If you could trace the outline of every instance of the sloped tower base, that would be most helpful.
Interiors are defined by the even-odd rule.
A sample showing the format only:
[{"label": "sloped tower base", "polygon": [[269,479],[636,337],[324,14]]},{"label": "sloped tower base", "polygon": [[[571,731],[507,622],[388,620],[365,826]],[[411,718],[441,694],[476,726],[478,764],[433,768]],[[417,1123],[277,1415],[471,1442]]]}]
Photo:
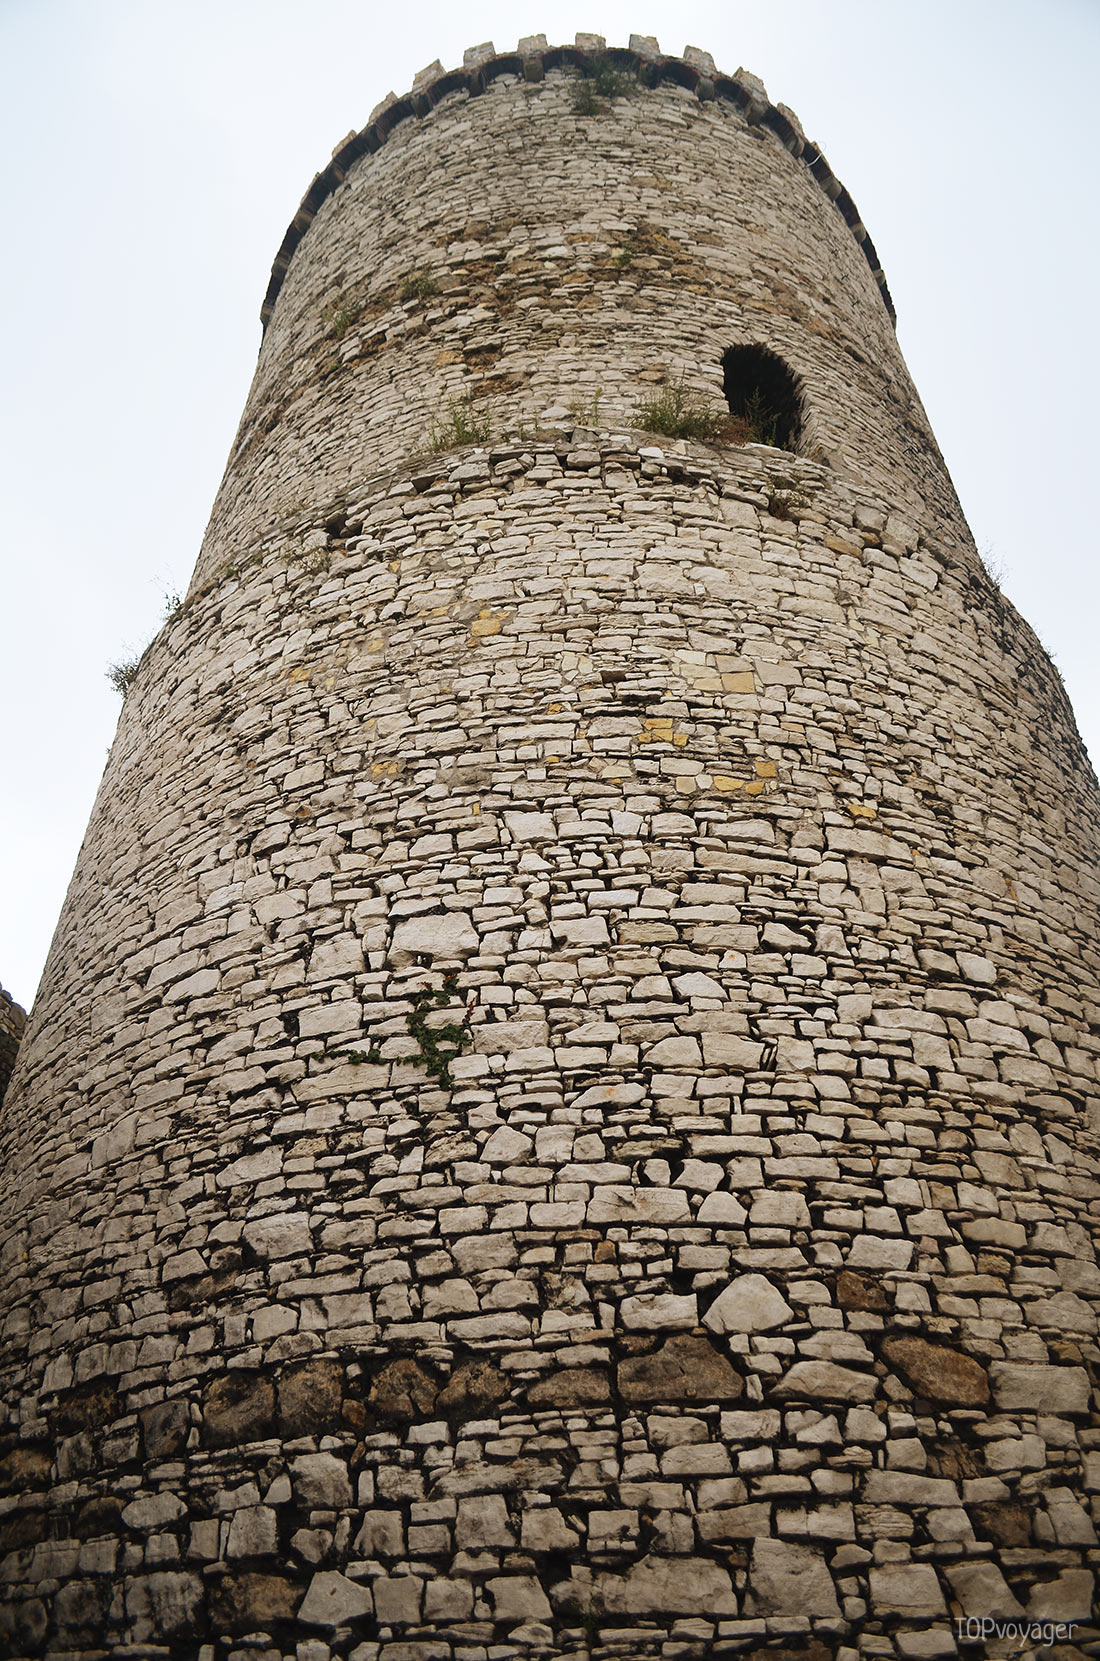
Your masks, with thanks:
[{"label": "sloped tower base", "polygon": [[[1088,1644],[1097,1557],[1097,795],[1057,675],[979,565],[895,346],[871,265],[802,156],[762,121],[753,84],[656,56],[645,43],[619,68],[654,84],[579,116],[567,57],[540,49],[472,65],[348,167],[293,258],[192,593],[147,654],[130,695],[5,1109],[4,1638],[12,1655],[471,1661],[491,1656],[950,1655],[960,1617],[1066,1624]],[[801,385],[802,452],[654,437],[636,423],[660,372],[721,389],[723,350],[745,340],[783,351]],[[619,194],[578,199],[569,156],[579,141]],[[829,245],[817,288],[785,289],[775,271]],[[403,213],[429,229],[414,261],[393,226]],[[412,443],[435,408],[437,454]],[[439,170],[463,133],[463,170]]]}]

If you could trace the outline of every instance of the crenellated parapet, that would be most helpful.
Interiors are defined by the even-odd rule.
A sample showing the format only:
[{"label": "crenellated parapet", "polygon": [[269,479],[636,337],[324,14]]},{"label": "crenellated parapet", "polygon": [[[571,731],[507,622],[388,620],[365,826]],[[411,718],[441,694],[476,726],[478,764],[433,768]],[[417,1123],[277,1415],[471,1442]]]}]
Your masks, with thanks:
[{"label": "crenellated parapet", "polygon": [[317,213],[359,159],[380,149],[399,122],[426,117],[445,97],[481,97],[499,81],[542,82],[548,74],[583,75],[597,58],[635,77],[642,88],[656,88],[663,83],[685,87],[701,101],[724,100],[741,112],[749,123],[769,129],[806,168],[845,221],[863,253],[892,321],[896,314],[877,254],[852,198],[833,172],[819,146],[807,139],[795,113],[782,104],[772,105],[760,79],[742,68],[730,76],[717,71],[711,54],[688,45],[681,57],[663,55],[655,38],[631,35],[629,48],[607,48],[603,36],[578,32],[574,46],[549,47],[543,34],[521,38],[514,53],[497,53],[491,42],[466,50],[462,67],[447,72],[438,60],[417,74],[410,92],[401,98],[391,93],[373,110],[366,126],[337,145],[328,166],[315,176],[286,232],[275,259],[260,316],[266,329],[291,259]]}]

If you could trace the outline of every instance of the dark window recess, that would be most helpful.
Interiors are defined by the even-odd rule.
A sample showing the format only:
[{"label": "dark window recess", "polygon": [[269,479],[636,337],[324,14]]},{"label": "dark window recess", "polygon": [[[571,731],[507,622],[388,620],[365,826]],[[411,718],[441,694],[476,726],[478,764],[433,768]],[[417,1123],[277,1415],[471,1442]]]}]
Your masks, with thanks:
[{"label": "dark window recess", "polygon": [[797,382],[792,372],[778,356],[765,348],[745,345],[730,348],[723,357],[724,392],[732,416],[745,427],[744,442],[759,442],[790,451],[797,450],[801,428],[801,401]]}]

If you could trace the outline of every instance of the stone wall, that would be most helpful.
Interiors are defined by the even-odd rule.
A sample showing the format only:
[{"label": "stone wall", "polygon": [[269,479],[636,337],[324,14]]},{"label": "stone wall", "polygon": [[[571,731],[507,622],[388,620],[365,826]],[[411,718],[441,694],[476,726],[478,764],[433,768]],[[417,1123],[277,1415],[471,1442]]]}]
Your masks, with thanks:
[{"label": "stone wall", "polygon": [[873,485],[910,519],[937,521],[956,539],[966,536],[961,514],[897,345],[890,312],[853,230],[806,165],[766,124],[751,122],[732,94],[742,82],[724,82],[731,95],[708,99],[674,79],[609,102],[596,118],[572,114],[576,75],[560,66],[532,84],[507,61],[477,98],[445,76],[431,114],[394,125],[377,151],[357,162],[315,215],[283,280],[194,581],[206,581],[274,522],[293,518],[325,496],[340,500],[354,481],[409,463],[465,404],[494,436],[537,429],[545,410],[574,408],[614,431],[666,375],[721,400],[721,354],[733,344],[766,343],[786,360],[805,385],[806,450],[846,476]]},{"label": "stone wall", "polygon": [[0,986],[0,1101],[2,1101],[9,1080],[14,1069],[26,1021],[26,1012]]},{"label": "stone wall", "polygon": [[[1097,794],[1056,671],[976,560],[930,439],[888,453],[899,480],[761,446],[711,447],[562,416],[512,438],[392,462],[352,440],[353,395],[335,392],[329,456],[319,391],[307,423],[288,413],[224,486],[200,581],[145,656],[123,714],[5,1113],[0,1271],[7,1313],[0,1537],[10,1595],[1,1622],[15,1653],[265,1654],[307,1661],[468,1661],[491,1656],[950,1655],[957,1615],[1051,1618],[1092,1634],[1100,1457],[1097,1414]],[[397,133],[319,214],[296,254],[268,329],[253,411],[286,354],[314,273],[354,226]],[[686,119],[683,90],[662,85],[633,100],[620,189],[653,190],[630,158]],[[466,103],[466,174],[504,99],[531,96],[521,80]],[[566,402],[582,374],[611,387],[627,354],[628,327],[610,355],[577,352],[576,375],[544,393]],[[883,305],[858,246],[841,224],[835,285]],[[572,118],[550,73],[547,122],[606,146],[605,116]],[[853,457],[888,411],[851,389]],[[263,508],[274,469],[307,500],[288,516]],[[458,113],[449,103],[408,131],[427,149]],[[822,372],[817,420],[840,422],[841,392]],[[860,299],[837,329],[879,329]],[[823,248],[836,210],[816,192]],[[731,143],[760,144],[722,111]]]}]

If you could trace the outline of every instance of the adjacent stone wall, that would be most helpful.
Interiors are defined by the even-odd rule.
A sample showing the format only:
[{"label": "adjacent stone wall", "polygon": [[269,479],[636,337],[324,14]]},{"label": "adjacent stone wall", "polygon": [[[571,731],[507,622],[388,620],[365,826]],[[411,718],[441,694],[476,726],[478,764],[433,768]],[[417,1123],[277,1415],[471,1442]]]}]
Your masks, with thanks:
[{"label": "adjacent stone wall", "polygon": [[[575,419],[381,471],[345,453],[349,404],[333,416],[339,461],[280,463],[308,502],[254,534],[263,494],[224,495],[209,547],[224,555],[147,652],[125,708],[3,1118],[0,1275],[5,1309],[0,1547],[10,1590],[0,1626],[13,1652],[422,1661],[488,1656],[950,1655],[954,1615],[1077,1621],[1076,1644],[1092,1641],[1098,1499],[1097,794],[1058,677],[946,508],[903,512],[915,471],[900,457],[898,494],[807,456],[686,444]],[[680,93],[639,97],[638,126],[678,119]]]},{"label": "adjacent stone wall", "polygon": [[26,1013],[0,986],[0,1100],[2,1100],[9,1080],[14,1068],[26,1021]]}]

